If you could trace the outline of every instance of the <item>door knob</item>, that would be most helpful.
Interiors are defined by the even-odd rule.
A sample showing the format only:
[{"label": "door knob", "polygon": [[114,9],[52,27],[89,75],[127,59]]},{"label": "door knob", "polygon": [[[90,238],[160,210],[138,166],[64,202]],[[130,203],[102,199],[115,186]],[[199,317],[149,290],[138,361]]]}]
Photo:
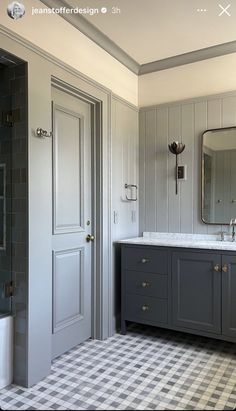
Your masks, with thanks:
[{"label": "door knob", "polygon": [[89,234],[88,236],[87,234],[86,241],[88,242],[92,242],[90,241],[94,242],[95,241],[95,237],[94,236]]}]

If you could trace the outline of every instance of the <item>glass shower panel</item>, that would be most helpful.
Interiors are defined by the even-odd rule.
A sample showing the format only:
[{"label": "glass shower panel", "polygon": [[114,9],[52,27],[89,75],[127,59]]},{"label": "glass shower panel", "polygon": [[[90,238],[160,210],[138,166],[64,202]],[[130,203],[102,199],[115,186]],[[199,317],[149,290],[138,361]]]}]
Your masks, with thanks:
[{"label": "glass shower panel", "polygon": [[6,189],[6,164],[0,164],[0,317],[9,314],[11,311],[11,282],[12,278],[11,255],[11,245],[9,237],[10,235],[10,227],[7,227],[7,219],[8,221],[8,225],[11,223],[9,218],[10,214],[8,208],[6,207],[10,207],[10,201],[7,202]]},{"label": "glass shower panel", "polygon": [[11,69],[8,67],[0,65],[0,317],[11,313],[11,306],[12,300],[11,296],[12,274],[12,256],[11,233],[12,209],[12,186],[11,182],[12,176],[12,129],[6,121],[7,114],[10,112],[12,105],[12,95],[10,79],[11,77]]},{"label": "glass shower panel", "polygon": [[0,164],[0,259],[2,264],[5,259],[5,270],[4,267],[0,267],[0,288],[1,292],[0,299],[0,316],[8,314],[11,310],[11,296],[10,298],[11,290],[11,266],[10,261],[7,261],[6,252],[7,254],[6,245],[6,232],[7,234],[6,225],[6,164]]},{"label": "glass shower panel", "polygon": [[[10,236],[10,227],[7,227],[7,216],[8,218],[8,226],[10,223],[9,216],[10,214],[7,208],[11,207],[11,201],[7,201],[7,190],[6,183],[7,173],[6,164],[0,164],[0,317],[9,314],[11,311],[11,282],[12,278],[11,255],[11,244],[9,236]],[[7,172],[10,173],[10,168]],[[0,158],[1,160],[1,153]],[[1,148],[1,142],[0,145]]]},{"label": "glass shower panel", "polygon": [[6,245],[6,168],[5,164],[0,164],[0,249],[5,249]]}]

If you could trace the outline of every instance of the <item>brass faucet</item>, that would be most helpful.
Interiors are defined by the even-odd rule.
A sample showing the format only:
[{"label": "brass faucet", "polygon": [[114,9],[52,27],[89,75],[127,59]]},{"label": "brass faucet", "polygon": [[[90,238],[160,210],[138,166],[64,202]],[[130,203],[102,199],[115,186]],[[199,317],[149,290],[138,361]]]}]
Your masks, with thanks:
[{"label": "brass faucet", "polygon": [[232,227],[232,242],[235,242],[236,236],[235,229],[236,223],[236,219],[234,218],[235,219],[231,219],[230,223],[230,227]]}]

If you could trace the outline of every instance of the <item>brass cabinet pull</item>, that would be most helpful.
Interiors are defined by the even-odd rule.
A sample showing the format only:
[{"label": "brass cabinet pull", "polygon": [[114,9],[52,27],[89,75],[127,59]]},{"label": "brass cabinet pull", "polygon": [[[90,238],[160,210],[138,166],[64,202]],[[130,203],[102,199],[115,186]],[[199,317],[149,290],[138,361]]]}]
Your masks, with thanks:
[{"label": "brass cabinet pull", "polygon": [[145,312],[149,311],[149,306],[147,305],[143,305],[142,307],[142,311]]},{"label": "brass cabinet pull", "polygon": [[228,271],[228,265],[226,264],[224,264],[223,268],[222,266],[222,271],[225,273],[229,272]]},{"label": "brass cabinet pull", "polygon": [[219,264],[218,264],[214,266],[214,271],[217,272],[221,272],[221,268]]},{"label": "brass cabinet pull", "polygon": [[141,262],[144,264],[149,262],[149,259],[143,258],[142,258]]},{"label": "brass cabinet pull", "polygon": [[142,282],[142,288],[146,288],[150,287],[150,284],[147,282]]}]

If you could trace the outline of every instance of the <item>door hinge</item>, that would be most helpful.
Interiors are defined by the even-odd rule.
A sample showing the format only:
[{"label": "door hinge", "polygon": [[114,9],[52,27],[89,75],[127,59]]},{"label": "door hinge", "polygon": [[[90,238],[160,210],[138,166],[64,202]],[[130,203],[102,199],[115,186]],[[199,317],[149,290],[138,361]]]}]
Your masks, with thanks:
[{"label": "door hinge", "polygon": [[8,298],[13,297],[14,293],[14,285],[13,281],[10,282],[5,284],[4,288],[4,292],[5,298]]}]

